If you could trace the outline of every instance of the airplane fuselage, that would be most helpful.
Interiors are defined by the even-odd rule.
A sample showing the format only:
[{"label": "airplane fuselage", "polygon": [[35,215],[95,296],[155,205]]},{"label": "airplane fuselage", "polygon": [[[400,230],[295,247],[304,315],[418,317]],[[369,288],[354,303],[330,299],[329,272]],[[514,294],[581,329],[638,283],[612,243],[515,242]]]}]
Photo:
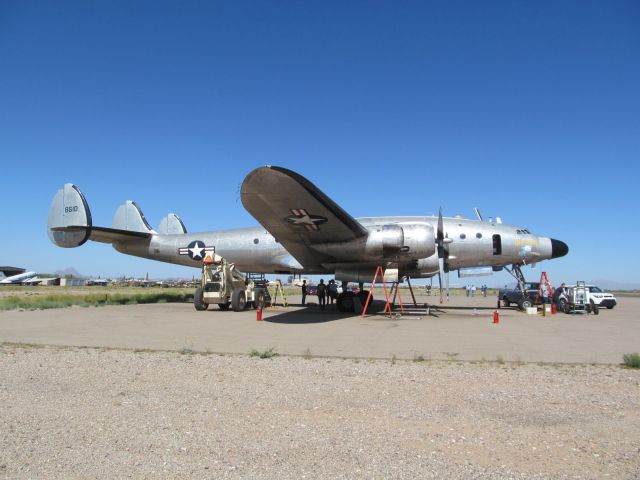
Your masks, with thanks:
[{"label": "airplane fuselage", "polygon": [[280,167],[266,166],[255,169],[246,176],[240,189],[243,205],[258,221],[261,227],[189,233],[178,216],[170,212],[160,223],[157,231],[152,229],[136,203],[128,200],[117,208],[111,227],[94,226],[88,204],[78,187],[70,183],[64,185],[54,196],[48,215],[48,234],[53,243],[64,248],[78,247],[88,240],[112,244],[116,250],[125,254],[181,265],[200,268],[207,257],[215,253],[233,263],[240,271],[258,273],[298,273],[334,275],[338,281],[370,282],[377,267],[397,270],[399,277],[425,278],[455,270],[483,267],[498,270],[505,266],[528,264],[562,256],[568,252],[567,245],[558,240],[531,234],[527,229],[498,222],[466,219],[459,216],[444,218],[440,212],[438,216],[403,216],[354,218],[305,178],[294,172]]},{"label": "airplane fuselage", "polygon": [[[121,243],[115,242],[113,247],[121,253],[187,266],[201,268],[203,257],[185,252],[195,241],[198,247],[215,247],[215,252],[235,264],[242,271],[260,273],[280,273],[333,274],[352,277],[351,271],[361,271],[365,276],[381,262],[365,261],[359,258],[351,263],[348,258],[338,258],[324,262],[322,269],[305,269],[295,259],[274,237],[262,227],[168,235],[155,234],[147,241]],[[563,255],[554,250],[552,239],[529,233],[525,228],[499,223],[474,220],[458,217],[443,218],[445,237],[450,239],[448,264],[449,270],[479,267],[500,267],[513,264],[529,264]],[[394,262],[402,274],[416,278],[434,276],[438,271],[438,259],[435,253],[423,259],[398,259]],[[371,232],[380,226],[396,225],[429,225],[435,232],[438,218],[433,216],[421,217],[365,217],[356,219]]]}]

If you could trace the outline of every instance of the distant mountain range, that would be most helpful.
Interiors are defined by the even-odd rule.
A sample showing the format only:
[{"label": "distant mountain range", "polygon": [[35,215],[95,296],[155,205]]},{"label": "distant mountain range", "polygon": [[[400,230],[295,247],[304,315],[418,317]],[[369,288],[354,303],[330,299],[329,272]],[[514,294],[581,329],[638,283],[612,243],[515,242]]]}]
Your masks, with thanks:
[{"label": "distant mountain range", "polygon": [[57,270],[54,272],[56,276],[63,277],[69,275],[75,278],[90,278],[86,276],[79,273],[76,269],[72,267],[69,267],[62,270]]}]

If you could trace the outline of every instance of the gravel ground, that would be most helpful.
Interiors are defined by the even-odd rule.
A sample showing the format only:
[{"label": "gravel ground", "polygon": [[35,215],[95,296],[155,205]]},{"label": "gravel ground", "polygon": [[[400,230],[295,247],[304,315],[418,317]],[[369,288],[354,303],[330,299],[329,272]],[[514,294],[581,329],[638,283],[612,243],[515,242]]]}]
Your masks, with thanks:
[{"label": "gravel ground", "polygon": [[369,361],[284,357],[262,359],[236,355],[225,356],[115,350],[39,348],[0,346],[0,478],[523,478],[640,478],[640,372],[613,366],[544,366],[528,364]]}]

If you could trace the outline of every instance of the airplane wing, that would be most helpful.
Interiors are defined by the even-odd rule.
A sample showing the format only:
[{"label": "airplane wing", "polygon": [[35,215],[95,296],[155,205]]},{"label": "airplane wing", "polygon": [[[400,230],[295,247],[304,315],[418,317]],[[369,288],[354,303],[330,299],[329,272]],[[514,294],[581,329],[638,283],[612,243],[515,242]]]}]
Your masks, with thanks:
[{"label": "airplane wing", "polygon": [[241,198],[244,206],[275,239],[279,242],[307,269],[315,268],[322,271],[322,263],[331,259],[312,248],[314,244],[348,241],[368,235],[367,229],[334,202],[309,181],[295,172],[279,167],[267,166],[258,168],[247,175],[241,187]]}]

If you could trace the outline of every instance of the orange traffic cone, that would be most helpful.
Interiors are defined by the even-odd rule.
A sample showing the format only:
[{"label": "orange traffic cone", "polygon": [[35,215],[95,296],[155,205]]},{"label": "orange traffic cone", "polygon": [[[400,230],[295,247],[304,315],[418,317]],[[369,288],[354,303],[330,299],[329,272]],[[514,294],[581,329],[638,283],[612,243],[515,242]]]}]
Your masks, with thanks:
[{"label": "orange traffic cone", "polygon": [[498,324],[499,322],[499,314],[498,310],[494,310],[493,317],[493,322],[494,324]]}]

